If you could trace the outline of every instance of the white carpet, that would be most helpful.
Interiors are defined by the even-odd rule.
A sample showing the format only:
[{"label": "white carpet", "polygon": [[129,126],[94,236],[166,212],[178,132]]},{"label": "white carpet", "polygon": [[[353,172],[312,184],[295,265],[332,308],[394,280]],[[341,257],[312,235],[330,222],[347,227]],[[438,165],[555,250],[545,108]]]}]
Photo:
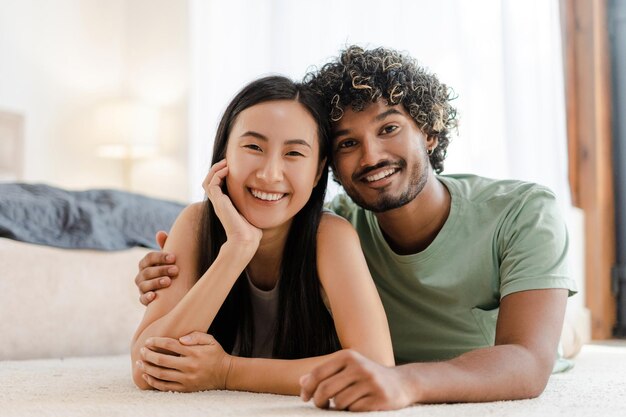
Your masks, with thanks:
[{"label": "white carpet", "polygon": [[[186,394],[174,393],[146,392],[136,389],[130,379],[130,363],[127,355],[96,358],[75,358],[59,360],[0,361],[0,417],[31,416],[103,416],[110,417],[119,416],[148,417],[171,416],[248,416],[349,415],[345,413],[319,410],[295,397],[219,391]],[[626,342],[614,342],[584,346],[574,369],[564,374],[553,375],[543,395],[537,399],[530,400],[474,404],[420,405],[393,412],[379,413],[386,416],[423,416],[434,417],[461,416],[465,417],[506,416],[568,416],[626,417]]]}]

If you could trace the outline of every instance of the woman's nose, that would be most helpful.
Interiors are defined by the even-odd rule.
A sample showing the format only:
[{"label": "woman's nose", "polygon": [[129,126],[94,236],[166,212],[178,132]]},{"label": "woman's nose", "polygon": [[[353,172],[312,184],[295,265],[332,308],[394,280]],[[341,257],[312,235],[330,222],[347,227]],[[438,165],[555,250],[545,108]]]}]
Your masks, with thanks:
[{"label": "woman's nose", "polygon": [[279,158],[273,157],[267,159],[264,164],[257,172],[257,177],[263,180],[268,183],[272,183],[282,181],[283,177],[283,169],[282,162]]}]

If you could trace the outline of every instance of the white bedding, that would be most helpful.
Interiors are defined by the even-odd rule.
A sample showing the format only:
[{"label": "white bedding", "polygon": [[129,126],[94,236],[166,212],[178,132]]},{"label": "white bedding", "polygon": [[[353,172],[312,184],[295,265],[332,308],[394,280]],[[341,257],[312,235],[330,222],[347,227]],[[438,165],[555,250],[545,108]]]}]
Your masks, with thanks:
[{"label": "white bedding", "polygon": [[138,301],[138,293],[133,281],[139,260],[149,250],[140,248],[114,252],[87,250],[68,250],[36,245],[0,238],[0,340],[0,360],[122,354],[128,352],[130,339],[143,313],[143,308]]}]

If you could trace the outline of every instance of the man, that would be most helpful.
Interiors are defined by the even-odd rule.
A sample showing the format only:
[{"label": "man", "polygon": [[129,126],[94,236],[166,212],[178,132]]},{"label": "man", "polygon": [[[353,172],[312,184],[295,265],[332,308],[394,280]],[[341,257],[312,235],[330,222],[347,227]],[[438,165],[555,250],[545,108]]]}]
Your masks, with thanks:
[{"label": "man", "polygon": [[[543,186],[515,181],[496,181],[469,175],[440,176],[451,130],[456,127],[455,109],[450,105],[451,91],[407,56],[388,49],[365,50],[352,46],[343,51],[340,57],[307,77],[307,82],[325,98],[333,124],[332,169],[348,196],[338,195],[329,208],[350,221],[356,229],[388,317],[397,366],[387,369],[352,351],[346,351],[301,378],[303,400],[313,399],[316,406],[353,410],[380,410],[401,408],[414,403],[493,401],[536,397],[543,392],[553,368],[568,295],[575,294],[574,282],[566,274],[567,233],[553,194]],[[164,286],[152,277],[168,276],[165,254],[152,253],[143,260],[137,280],[144,304],[154,298],[154,290]]]}]

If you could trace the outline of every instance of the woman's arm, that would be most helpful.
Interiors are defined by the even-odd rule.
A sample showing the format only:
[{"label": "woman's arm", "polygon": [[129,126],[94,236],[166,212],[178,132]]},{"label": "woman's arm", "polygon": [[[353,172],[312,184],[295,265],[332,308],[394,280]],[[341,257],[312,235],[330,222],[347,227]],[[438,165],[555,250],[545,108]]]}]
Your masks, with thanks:
[{"label": "woman's arm", "polygon": [[[318,246],[317,265],[321,283],[329,300],[335,326],[342,348],[355,350],[370,359],[385,366],[394,366],[394,358],[386,315],[364,258],[356,231],[347,221],[333,214],[325,213],[318,232]],[[336,356],[339,352],[317,357],[295,360],[281,360],[233,357],[230,371],[226,380],[226,389],[297,395],[300,391],[299,379],[317,366]]]},{"label": "woman's arm", "polygon": [[199,222],[203,206],[200,202],[185,208],[174,224],[164,249],[175,255],[180,272],[178,278],[167,288],[159,291],[157,298],[148,306],[141,322],[132,340],[131,356],[133,363],[133,379],[140,388],[145,389],[151,388],[142,378],[143,371],[135,364],[141,358],[140,349],[144,347],[146,340],[153,336],[163,336],[177,338],[193,331],[201,331],[206,332],[234,283],[253,255],[256,249],[252,245],[248,246],[226,242],[222,247],[215,261],[196,283],[196,265],[198,257],[198,246],[197,239]]}]

